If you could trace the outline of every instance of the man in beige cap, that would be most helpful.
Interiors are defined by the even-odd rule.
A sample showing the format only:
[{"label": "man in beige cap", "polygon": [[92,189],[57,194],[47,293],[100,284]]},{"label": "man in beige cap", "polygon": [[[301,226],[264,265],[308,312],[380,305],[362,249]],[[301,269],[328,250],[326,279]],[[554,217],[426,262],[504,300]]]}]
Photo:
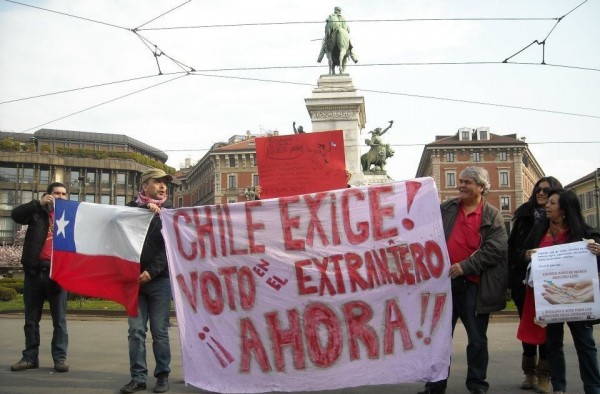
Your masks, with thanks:
[{"label": "man in beige cap", "polygon": [[172,202],[168,199],[167,184],[172,181],[173,177],[162,170],[153,168],[144,172],[141,176],[141,186],[137,198],[127,206],[146,208],[155,214],[150,224],[143,247],[140,260],[140,268],[138,302],[138,317],[128,317],[129,330],[128,334],[131,381],[119,390],[123,393],[132,393],[146,389],[146,382],[148,371],[146,360],[146,339],[147,323],[149,319],[155,363],[154,375],[157,381],[153,391],[157,393],[169,391],[168,379],[170,368],[171,356],[168,331],[170,314],[171,290],[164,240],[161,233],[162,224],[158,214],[160,210],[173,208]]}]

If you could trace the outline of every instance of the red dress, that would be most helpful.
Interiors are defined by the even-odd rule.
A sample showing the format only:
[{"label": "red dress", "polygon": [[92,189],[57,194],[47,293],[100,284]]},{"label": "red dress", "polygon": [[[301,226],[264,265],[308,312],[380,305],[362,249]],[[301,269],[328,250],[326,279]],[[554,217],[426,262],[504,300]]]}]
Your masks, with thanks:
[{"label": "red dress", "polygon": [[[523,310],[517,333],[517,339],[525,343],[536,345],[540,345],[546,343],[546,329],[534,323],[534,321],[536,314],[533,288],[527,285],[526,288]],[[561,231],[554,237],[548,234],[545,235],[539,245],[540,248],[565,243],[567,242],[568,231]]]}]

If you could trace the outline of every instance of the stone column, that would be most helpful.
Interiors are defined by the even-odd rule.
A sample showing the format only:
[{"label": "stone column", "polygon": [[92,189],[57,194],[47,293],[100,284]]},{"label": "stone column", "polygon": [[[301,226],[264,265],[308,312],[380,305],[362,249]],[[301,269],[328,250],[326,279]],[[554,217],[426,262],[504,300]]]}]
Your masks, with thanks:
[{"label": "stone column", "polygon": [[312,97],[305,99],[307,109],[311,118],[313,132],[337,130],[343,130],[344,137],[346,168],[353,174],[351,184],[360,185],[364,183],[360,159],[360,146],[365,143],[359,136],[366,123],[364,96],[358,96],[351,78],[348,74],[338,74],[336,75],[323,75],[318,79],[317,86],[312,93]]}]

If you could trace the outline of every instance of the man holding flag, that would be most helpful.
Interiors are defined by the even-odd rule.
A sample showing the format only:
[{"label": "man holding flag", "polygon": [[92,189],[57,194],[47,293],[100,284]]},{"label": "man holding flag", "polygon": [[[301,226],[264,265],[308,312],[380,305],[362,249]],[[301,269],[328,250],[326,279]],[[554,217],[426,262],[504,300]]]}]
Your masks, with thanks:
[{"label": "man holding flag", "polygon": [[56,282],[50,278],[50,264],[53,246],[54,203],[56,199],[66,200],[67,194],[65,186],[61,183],[56,182],[50,184],[41,199],[32,201],[14,208],[11,214],[14,221],[23,225],[28,225],[24,243],[21,261],[25,274],[23,297],[24,297],[25,319],[24,331],[25,335],[25,347],[20,361],[10,367],[12,371],[20,371],[39,367],[40,330],[39,326],[44,302],[48,300],[53,323],[53,336],[51,346],[51,350],[55,371],[60,372],[68,372],[69,367],[66,363],[68,340],[66,317],[67,299],[67,292]]},{"label": "man holding flag", "polygon": [[155,360],[154,376],[158,379],[153,392],[161,393],[169,390],[168,379],[171,357],[168,330],[169,326],[170,306],[172,296],[164,240],[161,232],[162,224],[158,214],[162,208],[173,208],[171,201],[167,197],[167,184],[173,180],[172,176],[159,169],[152,169],[143,173],[141,177],[141,189],[136,200],[128,204],[129,206],[145,208],[155,214],[150,224],[141,254],[140,265],[138,305],[138,317],[128,317],[129,328],[128,333],[131,381],[119,390],[123,393],[132,393],[146,389],[146,382],[148,371],[146,360],[146,337],[148,319],[153,342],[152,346]]}]

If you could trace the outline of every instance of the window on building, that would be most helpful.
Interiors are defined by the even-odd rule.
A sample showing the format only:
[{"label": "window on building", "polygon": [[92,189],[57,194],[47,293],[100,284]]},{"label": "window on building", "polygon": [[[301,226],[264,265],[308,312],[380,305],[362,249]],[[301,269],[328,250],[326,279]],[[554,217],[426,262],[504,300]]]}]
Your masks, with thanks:
[{"label": "window on building", "polygon": [[117,195],[116,198],[116,205],[122,206],[126,205],[126,197],[122,195]]},{"label": "window on building", "polygon": [[446,155],[446,161],[449,162],[454,162],[454,152],[447,152]]},{"label": "window on building", "polygon": [[20,192],[21,198],[20,197],[20,202],[17,203],[19,204],[23,204],[29,202],[33,200],[33,191],[28,191],[24,190]]},{"label": "window on building", "polygon": [[507,171],[500,171],[499,176],[499,180],[500,186],[509,186],[509,172]]},{"label": "window on building", "polygon": [[508,160],[508,156],[506,151],[500,151],[499,154],[499,160],[502,161],[506,161]]},{"label": "window on building", "polygon": [[104,194],[99,197],[101,197],[100,202],[102,204],[106,204],[106,205],[110,204],[110,195],[106,195]]},{"label": "window on building", "polygon": [[475,162],[480,162],[481,160],[481,156],[480,152],[473,152],[472,157],[472,161]]},{"label": "window on building", "polygon": [[470,131],[466,130],[462,130],[464,131],[461,131],[461,139],[462,141],[466,141],[470,140]]},{"label": "window on building", "polygon": [[510,197],[505,196],[501,196],[503,197],[500,197],[500,204],[501,210],[508,211],[510,210]]},{"label": "window on building", "polygon": [[578,199],[580,204],[580,208],[583,210],[586,209],[585,202],[585,195],[583,194],[578,194]]},{"label": "window on building", "polygon": [[251,155],[251,165],[253,166],[257,166],[256,161],[256,157],[255,155]]},{"label": "window on building", "polygon": [[86,177],[85,181],[87,185],[91,185],[91,186],[95,185],[96,181],[96,175],[94,171],[93,170],[91,171],[86,172]]},{"label": "window on building", "polygon": [[455,187],[456,187],[456,176],[455,172],[447,172],[446,175],[446,188]]},{"label": "window on building", "polygon": [[0,217],[0,238],[9,238],[13,237],[15,229],[15,223],[12,219],[11,217]]},{"label": "window on building", "polygon": [[108,172],[103,172],[102,171],[100,180],[101,184],[101,187],[109,187],[110,185],[110,173]]},{"label": "window on building", "polygon": [[587,209],[595,208],[594,194],[593,191],[588,191],[586,194],[586,205]]},{"label": "window on building", "polygon": [[587,215],[585,220],[587,224],[594,228],[596,228],[597,224],[596,223],[596,215],[592,215]]},{"label": "window on building", "polygon": [[183,207],[183,197],[178,197],[178,203],[177,207]]},{"label": "window on building", "polygon": [[77,185],[79,181],[80,174],[79,170],[73,170],[73,168],[70,172],[69,182],[73,185]]},{"label": "window on building", "polygon": [[72,201],[79,201],[79,196],[76,192],[72,192],[70,193],[69,194],[69,200]]},{"label": "window on building", "polygon": [[49,168],[45,167],[40,167],[39,182],[41,184],[49,184],[50,182],[50,173]]},{"label": "window on building", "polygon": [[126,183],[126,174],[123,172],[117,172],[116,177],[116,184],[120,186],[124,186]]},{"label": "window on building", "polygon": [[234,175],[229,175],[228,178],[228,188],[230,189],[234,189],[237,187],[236,184],[236,176]]},{"label": "window on building", "polygon": [[91,203],[95,203],[95,198],[94,194],[86,194],[85,197],[85,202]]},{"label": "window on building", "polygon": [[34,169],[32,168],[22,168],[20,180],[20,183],[33,183],[34,179]]},{"label": "window on building", "polygon": [[0,190],[0,209],[11,210],[16,206],[18,205],[16,199],[16,195],[17,197],[16,191],[12,190]]},{"label": "window on building", "polygon": [[17,168],[15,167],[3,166],[1,167],[0,168],[0,181],[7,182],[17,182]]},{"label": "window on building", "polygon": [[257,174],[253,174],[253,184],[251,185],[256,186],[260,185],[259,184],[259,175]]},{"label": "window on building", "polygon": [[235,156],[229,156],[229,167],[236,167],[236,160]]},{"label": "window on building", "polygon": [[489,140],[488,130],[483,128],[481,128],[477,130],[479,136],[479,140]]}]

